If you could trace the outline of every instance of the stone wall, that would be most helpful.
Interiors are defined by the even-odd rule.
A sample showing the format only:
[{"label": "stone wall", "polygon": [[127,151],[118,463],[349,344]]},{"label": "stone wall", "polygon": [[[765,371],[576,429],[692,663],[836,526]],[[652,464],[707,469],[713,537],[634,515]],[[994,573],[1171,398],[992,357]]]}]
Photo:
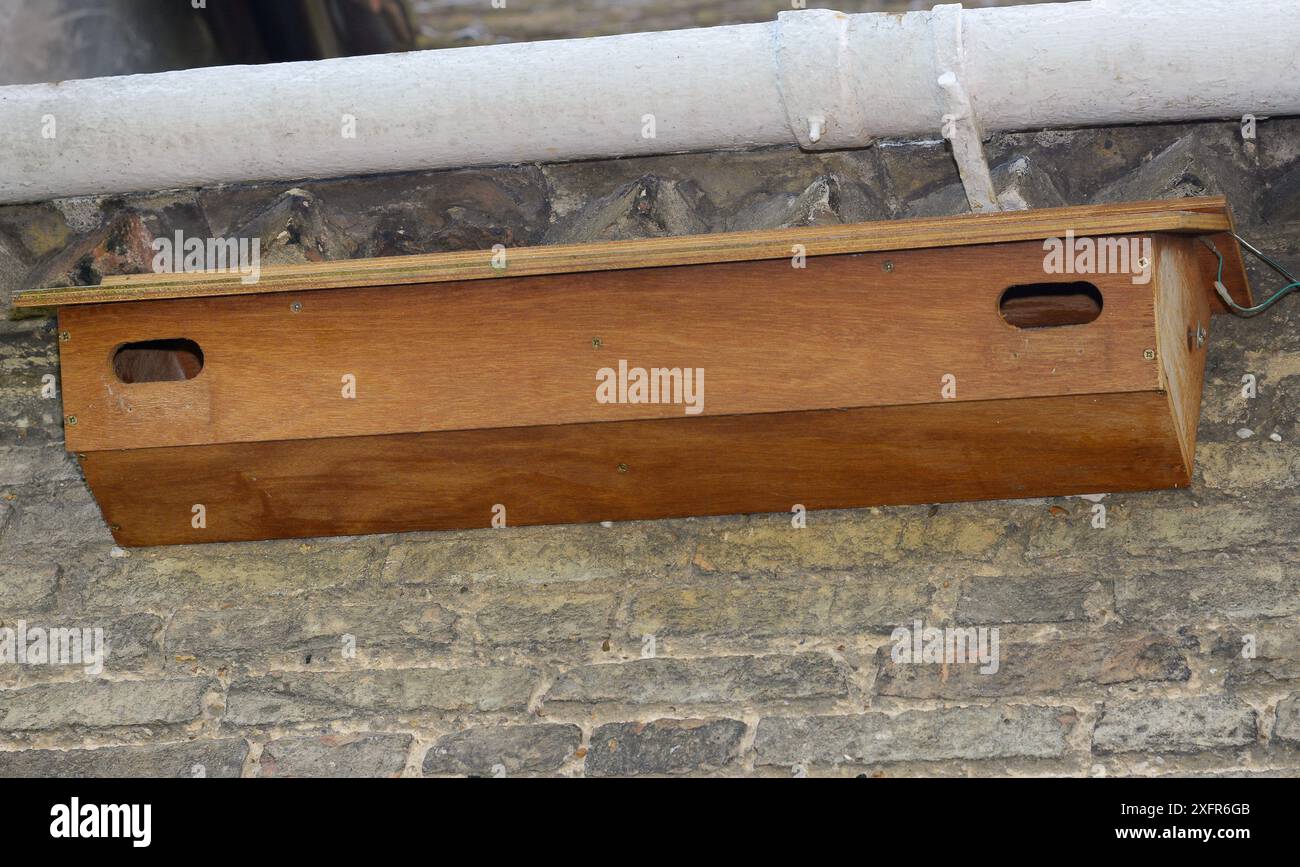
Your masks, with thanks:
[{"label": "stone wall", "polygon": [[[614,35],[646,31],[668,30],[773,21],[780,12],[795,9],[797,0],[496,0],[407,0],[406,6],[417,31],[420,47],[432,49],[470,45]],[[938,4],[933,0],[802,0],[802,8],[835,10],[847,13],[926,11]],[[1030,0],[963,0],[963,8],[1021,5]]]},{"label": "stone wall", "polygon": [[[65,666],[0,664],[0,774],[412,775],[503,774],[1114,775],[1300,773],[1300,427],[1300,297],[1253,321],[1218,316],[1213,324],[1194,485],[1186,490],[1106,496],[1106,528],[1093,528],[1093,502],[1072,498],[811,513],[803,530],[787,514],[125,550],[115,547],[74,462],[63,450],[59,399],[42,397],[43,376],[58,372],[55,323],[42,318],[0,322],[0,622],[104,627],[112,649],[97,679]],[[151,237],[171,233],[260,236],[266,261],[294,261],[897,218],[961,212],[963,203],[950,158],[936,142],[814,155],[788,149],[233,187],[0,208],[0,301],[17,289],[148,269]],[[1008,198],[1039,206],[1225,192],[1248,238],[1300,269],[1300,120],[1261,121],[1258,142],[1243,143],[1234,122],[1000,136],[989,144],[996,179]],[[998,626],[1003,660],[997,673],[891,662],[889,632],[920,617],[931,625]],[[1257,290],[1282,285],[1271,273],[1252,271]],[[1257,397],[1242,397],[1243,375],[1257,377]]]}]

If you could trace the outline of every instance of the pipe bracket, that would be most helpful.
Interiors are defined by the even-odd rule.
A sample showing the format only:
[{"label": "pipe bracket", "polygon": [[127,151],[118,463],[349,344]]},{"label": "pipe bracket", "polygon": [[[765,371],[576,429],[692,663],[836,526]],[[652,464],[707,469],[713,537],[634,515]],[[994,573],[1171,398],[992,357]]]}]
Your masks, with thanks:
[{"label": "pipe bracket", "polygon": [[971,210],[975,212],[988,212],[1001,210],[982,143],[982,130],[974,104],[963,82],[964,52],[962,37],[962,6],[958,3],[935,6],[929,16],[935,54],[936,83],[942,109],[941,135],[949,142]]},{"label": "pipe bracket", "polygon": [[823,8],[779,12],[773,34],[778,87],[789,126],[795,140],[802,149],[811,150],[863,147],[871,143],[874,137],[867,134],[868,122],[865,105],[861,102],[854,81],[855,70],[852,33],[856,17]]}]

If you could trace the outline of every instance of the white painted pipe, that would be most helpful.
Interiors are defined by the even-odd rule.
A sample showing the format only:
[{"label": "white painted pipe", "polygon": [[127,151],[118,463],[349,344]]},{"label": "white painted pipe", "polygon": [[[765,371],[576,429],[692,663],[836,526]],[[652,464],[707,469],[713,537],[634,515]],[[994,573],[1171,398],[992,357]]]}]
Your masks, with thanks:
[{"label": "white painted pipe", "polygon": [[0,202],[204,185],[242,180],[325,177],[402,170],[727,149],[790,143],[813,149],[859,147],[881,136],[933,135],[946,125],[959,160],[990,131],[1259,115],[1300,114],[1300,15],[1289,0],[1093,0],[1087,2],[892,14],[844,14],[822,10],[787,12],[771,23],[257,66],[226,67],[0,88]]}]

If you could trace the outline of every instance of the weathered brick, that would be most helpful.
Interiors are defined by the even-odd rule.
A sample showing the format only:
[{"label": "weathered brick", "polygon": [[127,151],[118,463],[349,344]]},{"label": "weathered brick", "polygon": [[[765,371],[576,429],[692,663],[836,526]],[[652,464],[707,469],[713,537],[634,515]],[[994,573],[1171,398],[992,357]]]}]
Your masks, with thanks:
[{"label": "weathered brick", "polygon": [[887,631],[927,612],[934,588],[916,577],[903,573],[838,580],[813,578],[726,580],[704,585],[653,587],[634,592],[628,631],[633,635],[680,636],[702,635],[764,637],[787,634],[836,635],[873,631]]},{"label": "weathered brick", "polygon": [[1054,185],[1070,203],[1086,202],[1098,189],[1131,172],[1154,153],[1164,149],[1186,132],[1185,126],[1174,124],[1066,130],[1057,129],[995,134],[988,139],[985,146],[990,162],[996,165],[1009,156],[1029,155],[1044,173],[1050,176]]},{"label": "weathered brick", "polygon": [[924,512],[908,512],[900,542],[902,549],[913,555],[933,558],[982,561],[992,559],[1007,540],[1007,520],[999,514],[990,514],[987,506],[983,504],[960,503],[943,505]]},{"label": "weathered brick", "polygon": [[[23,323],[5,323],[0,329],[0,394],[0,441],[7,445],[30,448],[45,445],[61,449],[63,415],[57,380],[55,397],[47,397],[45,376],[58,373],[57,339],[53,320],[31,320]],[[23,484],[40,479],[40,474],[23,474],[18,466],[0,469],[0,484]]]},{"label": "weathered brick", "polygon": [[1270,223],[1300,222],[1300,160],[1292,164],[1290,170],[1286,172],[1271,185],[1273,194],[1268,203],[1266,215]]},{"label": "weathered brick", "polygon": [[1064,755],[1067,736],[1077,719],[1072,708],[1009,706],[1005,707],[970,707],[904,712],[894,716],[876,712],[845,716],[765,717],[759,721],[754,748],[758,765],[791,765],[798,763],[838,764],[842,763],[863,764],[910,761],[970,760],[1021,757],[1052,758]]},{"label": "weathered brick", "polygon": [[1204,489],[1198,491],[1199,502],[1190,500],[1189,492],[1158,492],[1108,505],[1108,527],[1103,530],[1093,529],[1088,522],[1044,519],[1029,527],[1025,557],[1032,562],[1070,558],[1169,557],[1290,544],[1300,531],[1300,517],[1287,507],[1291,495],[1263,491],[1249,501],[1209,501]]},{"label": "weathered brick", "polygon": [[7,521],[1,541],[12,556],[29,560],[89,544],[111,544],[111,535],[103,521],[99,509],[87,487],[79,482],[62,482],[51,488],[39,485],[15,487],[14,515]]},{"label": "weathered brick", "polygon": [[765,191],[751,198],[732,217],[735,224],[756,227],[779,228],[837,224],[843,222],[837,208],[840,184],[835,179],[824,176],[814,180],[801,191],[780,192],[773,194]]},{"label": "weathered brick", "polygon": [[[680,225],[682,220],[671,212],[674,203],[690,200],[699,223],[706,224],[710,232],[771,227],[755,225],[749,220],[764,218],[746,207],[763,193],[795,196],[823,174],[817,161],[790,160],[778,150],[729,153],[726,159],[715,153],[641,158],[609,162],[598,168],[578,162],[544,165],[542,171],[552,192],[552,205],[557,218],[567,219],[560,231],[572,238],[587,232],[586,241],[607,227],[626,232],[639,230],[642,235],[653,234],[655,217]],[[646,177],[665,178],[675,183],[665,196],[656,196],[655,208],[642,211],[643,218],[629,220],[627,212],[597,204],[592,208],[593,191],[612,193],[601,197],[606,202],[640,192],[635,183]],[[605,214],[605,220],[590,217]]]},{"label": "weathered brick", "polygon": [[272,607],[207,610],[184,610],[177,613],[168,627],[165,650],[169,656],[247,660],[262,657],[293,657],[316,664],[343,660],[345,634],[353,637],[358,656],[391,651],[418,652],[427,656],[443,651],[453,638],[454,614],[438,604],[401,601],[370,605],[324,606],[289,603]]},{"label": "weathered brick", "polygon": [[1252,194],[1257,183],[1257,167],[1242,155],[1242,149],[1234,142],[1226,142],[1215,148],[1209,146],[1215,138],[1212,132],[1202,135],[1190,134],[1184,126],[1179,138],[1135,168],[1096,192],[1093,202],[1120,202],[1221,194],[1230,196],[1239,220],[1244,221],[1255,215],[1257,197]]},{"label": "weathered brick", "polygon": [[[1125,552],[1136,555],[1168,555],[1175,552],[1194,553],[1273,544],[1291,544],[1300,530],[1300,516],[1291,511],[1273,509],[1275,494],[1248,501],[1210,502],[1188,508],[1134,508],[1123,535]],[[1290,496],[1285,496],[1281,502],[1290,503]]]},{"label": "weathered brick", "polygon": [[[0,621],[0,626],[14,631],[14,642],[25,636],[28,646],[38,637],[46,645],[55,643],[50,634],[50,629],[75,630],[80,647],[64,646],[59,639],[59,652],[76,653],[75,662],[33,662],[29,660],[19,666],[27,679],[60,678],[69,671],[79,671],[96,676],[101,672],[141,671],[160,662],[159,635],[163,626],[161,618],[152,614],[140,613],[120,615],[86,613],[77,615],[59,614],[38,614],[17,618],[6,618]],[[91,634],[89,643],[85,643],[86,630],[102,630],[102,645]],[[102,652],[100,672],[92,670],[96,651]]]},{"label": "weathered brick", "polygon": [[393,777],[401,775],[413,737],[402,734],[348,734],[310,737],[287,737],[274,740],[264,745],[257,767],[257,775],[264,777]]},{"label": "weathered brick", "polygon": [[652,658],[619,663],[588,665],[563,672],[545,697],[547,702],[666,704],[793,701],[803,699],[845,697],[848,690],[846,677],[830,656],[819,652],[792,655],[734,656],[693,659]]},{"label": "weathered brick", "polygon": [[[110,619],[105,627],[105,634],[109,649],[109,655],[106,667],[110,670],[123,670],[139,668],[158,656],[160,639],[163,623],[161,618],[152,614],[138,613]],[[84,617],[69,617],[66,621],[71,625],[89,621],[93,624],[99,619],[94,616],[88,615]]]},{"label": "weathered brick", "polygon": [[81,476],[74,459],[64,448],[62,442],[36,440],[28,443],[14,445],[0,444],[0,485],[20,485],[80,482]]},{"label": "weathered brick", "polygon": [[660,719],[647,723],[613,723],[600,726],[593,732],[585,763],[586,776],[630,776],[642,774],[666,774],[717,769],[734,760],[745,729],[743,722],[730,719]]},{"label": "weathered brick", "polygon": [[1257,619],[1300,614],[1300,571],[1279,562],[1245,562],[1239,566],[1137,573],[1116,578],[1116,610],[1129,622],[1175,621],[1186,622],[1195,618],[1225,617],[1237,619]]},{"label": "weathered brick", "polygon": [[[0,230],[0,309],[10,310],[12,295],[22,287],[22,278],[27,272],[31,262],[19,244],[10,242],[5,236],[4,232]],[[0,334],[13,333],[19,331],[6,317],[0,317]]]},{"label": "weathered brick", "polygon": [[862,632],[889,631],[927,611],[931,603],[935,588],[926,578],[914,572],[904,571],[891,571],[887,573],[854,576],[835,590],[823,629],[830,635],[854,635]]},{"label": "weathered brick", "polygon": [[396,584],[425,583],[452,585],[489,582],[525,585],[556,582],[582,582],[603,579],[622,579],[640,575],[663,576],[684,568],[687,554],[685,530],[679,522],[626,522],[607,527],[596,524],[542,527],[517,527],[431,534],[395,544],[383,566],[383,582]]},{"label": "weathered brick", "polygon": [[1186,681],[1191,674],[1184,657],[1174,641],[1154,635],[1102,635],[1077,638],[1029,642],[999,642],[998,670],[984,674],[982,663],[895,663],[892,658],[893,644],[879,648],[876,659],[878,667],[875,689],[878,694],[917,698],[946,698],[1038,695],[1136,681]]},{"label": "weathered brick", "polygon": [[608,636],[610,619],[614,606],[614,595],[605,593],[595,594],[578,592],[529,590],[522,594],[496,598],[477,614],[476,621],[483,640],[489,644],[534,646],[570,642],[598,643]]},{"label": "weathered brick", "polygon": [[850,223],[889,219],[892,214],[891,194],[879,155],[879,150],[875,148],[822,152],[818,166],[834,184],[833,191],[838,214],[843,222]]},{"label": "weathered brick", "polygon": [[159,607],[196,608],[250,607],[255,600],[280,605],[285,600],[310,594],[315,602],[330,593],[355,591],[371,601],[376,595],[374,584],[382,558],[380,539],[364,537],[355,539],[293,540],[133,549],[130,557],[114,560],[114,570],[95,577],[81,589],[85,605],[99,608],[115,606],[130,610]]},{"label": "weathered brick", "polygon": [[960,180],[951,156],[941,144],[937,146],[926,146],[899,148],[889,147],[879,149],[879,157],[890,186],[891,197],[898,199],[896,217],[913,217],[929,193]]},{"label": "weathered brick", "polygon": [[1300,679],[1300,618],[1293,617],[1225,627],[1215,635],[1212,646],[1213,655],[1220,665],[1227,669],[1227,684],[1234,686],[1250,683],[1271,683],[1281,680]]},{"label": "weathered brick", "polygon": [[670,179],[645,174],[603,195],[587,196],[580,209],[557,219],[548,230],[544,240],[548,245],[603,240],[623,240],[671,235],[689,235],[708,231],[708,227],[692,207],[690,187]]},{"label": "weathered brick", "polygon": [[1252,489],[1285,490],[1300,487],[1300,451],[1287,444],[1274,442],[1266,436],[1258,436],[1248,440],[1223,443],[1198,443],[1196,451],[1196,463],[1204,485],[1209,488],[1233,491]]},{"label": "weathered brick", "polygon": [[[472,169],[404,173],[387,178],[375,177],[313,180],[302,185],[317,196],[333,222],[359,244],[357,256],[386,256],[466,249],[489,249],[495,242],[511,246],[540,243],[550,212],[549,194],[539,166],[521,166],[511,171]],[[227,213],[229,196],[213,191],[205,197],[205,204],[219,209],[218,218],[222,224],[247,218],[237,213]]]},{"label": "weathered brick", "polygon": [[1225,695],[1208,695],[1178,699],[1151,698],[1105,704],[1094,729],[1092,741],[1093,751],[1101,754],[1140,751],[1168,753],[1187,753],[1220,748],[1238,748],[1254,744],[1257,730],[1256,712],[1244,702]]},{"label": "weathered brick", "polygon": [[285,673],[237,680],[228,687],[225,721],[237,725],[266,725],[280,723],[341,719],[374,714],[402,715],[428,712],[521,710],[526,704],[536,675],[526,668],[482,667],[455,669],[418,669],[317,673]]},{"label": "weathered brick", "polygon": [[956,620],[962,624],[985,625],[1005,623],[1065,622],[1086,619],[1089,597],[1099,593],[1110,594],[1112,585],[1089,575],[1036,575],[1028,577],[981,576],[968,579],[963,583],[956,611]]},{"label": "weathered brick", "polygon": [[808,514],[806,527],[795,530],[788,515],[755,516],[738,525],[732,521],[713,521],[705,524],[698,540],[693,560],[695,566],[702,571],[744,575],[859,570],[868,565],[896,559],[902,523],[896,511],[880,513],[830,511]]},{"label": "weathered brick", "polygon": [[204,695],[217,686],[215,681],[204,679],[170,679],[157,681],[92,681],[44,684],[0,692],[0,730],[13,732],[46,730],[70,727],[108,727],[183,723],[198,719],[202,713]]},{"label": "weathered brick", "polygon": [[15,557],[11,559],[0,560],[0,599],[6,611],[14,613],[12,619],[20,614],[29,615],[35,612],[46,610],[54,605],[59,578],[59,566],[50,559]]},{"label": "weathered brick", "polygon": [[1271,740],[1294,745],[1300,745],[1300,693],[1296,693],[1278,702]]},{"label": "weathered brick", "polygon": [[93,777],[239,777],[248,751],[248,745],[241,738],[172,743],[62,750],[21,750],[0,752],[0,777],[80,778]]},{"label": "weathered brick", "polygon": [[479,726],[442,737],[429,748],[423,760],[423,772],[426,776],[443,775],[493,776],[502,774],[509,776],[552,773],[561,767],[578,749],[582,734],[577,725],[541,724],[539,725]]},{"label": "weathered brick", "polygon": [[[1058,207],[1066,204],[1048,172],[1021,153],[1014,158],[994,166],[991,172],[991,177],[1000,205],[1007,210],[1031,208]],[[913,217],[958,215],[969,212],[969,204],[964,186],[957,181],[908,203],[908,215]]]}]

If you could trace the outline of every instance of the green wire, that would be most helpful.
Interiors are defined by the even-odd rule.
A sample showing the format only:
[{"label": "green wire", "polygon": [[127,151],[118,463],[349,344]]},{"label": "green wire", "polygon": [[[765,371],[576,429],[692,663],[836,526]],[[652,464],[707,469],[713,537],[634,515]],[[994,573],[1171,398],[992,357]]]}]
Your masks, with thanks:
[{"label": "green wire", "polygon": [[1224,258],[1209,238],[1204,237],[1200,238],[1218,258],[1218,267],[1215,285],[1216,290],[1223,301],[1233,312],[1243,316],[1252,316],[1264,311],[1282,297],[1300,286],[1300,282],[1282,266],[1239,236],[1233,231],[1232,235],[1242,247],[1263,261],[1290,282],[1262,303],[1249,307],[1242,307],[1233,300],[1222,282]]}]

